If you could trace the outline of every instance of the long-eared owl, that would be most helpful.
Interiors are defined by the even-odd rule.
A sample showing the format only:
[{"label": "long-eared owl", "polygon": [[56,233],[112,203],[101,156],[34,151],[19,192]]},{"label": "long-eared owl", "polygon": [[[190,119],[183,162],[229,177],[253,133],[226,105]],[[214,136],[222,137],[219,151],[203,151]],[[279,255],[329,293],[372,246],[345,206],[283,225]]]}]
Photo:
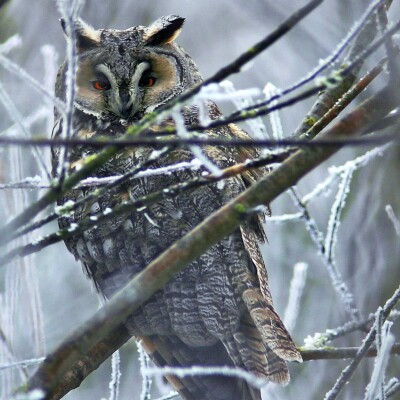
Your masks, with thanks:
[{"label": "long-eared owl", "polygon": [[[274,308],[269,290],[266,270],[258,245],[264,238],[261,215],[254,214],[238,229],[187,266],[128,319],[126,323],[132,335],[141,340],[157,366],[226,366],[237,367],[274,382],[285,384],[290,380],[286,361],[301,361],[301,357]],[[117,138],[144,116],[201,82],[201,75],[192,59],[175,41],[185,20],[177,16],[161,17],[148,27],[138,26],[123,30],[104,29],[96,30],[79,20],[74,24],[78,62],[72,136],[76,138]],[[212,213],[236,196],[267,171],[259,168],[224,181],[224,185],[210,184],[191,192],[185,191],[96,226],[65,241],[68,248],[80,262],[103,296],[109,298],[166,249]],[[59,218],[59,225],[63,228],[94,216],[127,200],[133,200],[175,184],[193,179],[205,173],[205,166],[198,169],[177,170],[171,173],[131,179],[98,198],[88,201],[70,215]],[[213,375],[167,378],[184,399],[260,399],[260,392],[239,378]],[[154,149],[150,147],[126,147],[96,171],[95,177],[107,177],[125,174],[148,160]],[[201,151],[217,167],[224,168],[257,156],[257,149],[206,146]],[[151,163],[151,168],[158,168],[195,159],[190,147],[174,147]],[[68,173],[77,170],[85,158],[96,152],[95,148],[77,146],[70,148]],[[208,137],[248,138],[247,134],[234,124],[206,131]],[[199,122],[199,107],[185,105],[179,113],[187,126]],[[60,67],[56,85],[56,96],[64,100],[66,95],[67,62]],[[63,204],[69,200],[83,199],[94,190],[91,186],[70,190],[58,204]],[[61,135],[63,122],[59,112],[55,111],[54,137]],[[53,150],[53,175],[58,176],[60,150],[56,146]],[[207,102],[209,118],[214,119],[221,115],[215,104]],[[173,116],[162,121],[160,126],[173,126]],[[148,131],[155,137],[156,127]]]}]

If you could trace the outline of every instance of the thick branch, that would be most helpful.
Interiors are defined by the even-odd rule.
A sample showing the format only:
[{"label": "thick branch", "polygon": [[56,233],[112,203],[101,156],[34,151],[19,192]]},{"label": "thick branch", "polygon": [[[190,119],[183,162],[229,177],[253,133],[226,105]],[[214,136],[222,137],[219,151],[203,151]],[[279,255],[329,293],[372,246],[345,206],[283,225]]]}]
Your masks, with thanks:
[{"label": "thick branch", "polygon": [[[370,44],[376,35],[377,31],[377,24],[375,18],[370,18],[358,35],[348,52],[346,58],[352,64],[343,70],[348,72],[342,75],[343,79],[339,85],[327,89],[321,93],[311,109],[295,132],[295,137],[300,137],[312,128],[315,122],[325,115],[334,105],[337,100],[349,89],[354,82],[358,73],[362,67],[367,55],[366,50],[375,49],[379,42],[379,46],[383,43],[382,40],[377,40],[372,46]],[[389,8],[391,0],[385,1]]]},{"label": "thick branch", "polygon": [[[179,240],[156,259],[144,270],[133,279],[87,322],[61,344],[59,348],[49,357],[28,383],[27,389],[40,388],[46,392],[49,399],[67,371],[83,357],[87,355],[91,348],[118,327],[133,311],[137,309],[157,291],[163,287],[174,275],[224,237],[232,232],[248,217],[252,215],[252,210],[259,205],[269,203],[310,171],[337,151],[339,147],[333,148],[301,149],[291,156],[278,168],[216,212],[211,215],[193,230]],[[325,139],[347,136],[358,135],[372,124],[375,120],[384,117],[398,102],[391,88],[386,88],[369,99],[323,134]]]},{"label": "thick branch", "polygon": [[[356,356],[359,349],[358,347],[345,347],[341,348],[327,348],[308,350],[300,350],[303,360],[304,361],[319,360],[342,359],[352,359]],[[364,355],[364,357],[377,357],[377,348],[370,348]],[[396,343],[393,347],[391,351],[391,355],[400,355],[400,343]]]},{"label": "thick branch", "polygon": [[[101,365],[107,358],[111,356],[114,351],[122,346],[131,337],[127,330],[122,325],[113,331],[105,338],[94,346],[88,351],[87,356],[79,360],[64,376],[57,387],[47,400],[53,400],[60,399],[70,391],[78,387],[87,376]],[[308,350],[300,350],[304,362],[305,361],[343,359],[353,358],[357,355],[358,347],[345,347],[343,348],[328,348]],[[398,343],[392,347],[391,354],[396,355],[400,355],[400,344]],[[364,357],[377,357],[377,351],[375,348],[371,348]]]}]

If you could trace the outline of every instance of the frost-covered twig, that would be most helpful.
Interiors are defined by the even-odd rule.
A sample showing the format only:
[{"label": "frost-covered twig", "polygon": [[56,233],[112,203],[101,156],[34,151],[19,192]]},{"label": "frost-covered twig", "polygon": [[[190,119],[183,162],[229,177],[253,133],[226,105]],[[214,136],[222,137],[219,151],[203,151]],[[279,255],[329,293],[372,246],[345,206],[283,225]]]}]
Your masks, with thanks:
[{"label": "frost-covered twig", "polygon": [[321,61],[319,66],[314,69],[304,78],[294,85],[294,89],[295,88],[308,82],[317,77],[323,70],[332,65],[337,61],[339,57],[352,41],[361,31],[364,27],[366,23],[371,16],[371,14],[375,12],[380,5],[386,2],[386,0],[377,0],[370,3],[364,13],[361,17],[352,27],[347,34],[342,40],[336,47],[334,51],[324,60]]},{"label": "frost-covered twig", "polygon": [[[16,125],[21,134],[26,138],[30,138],[31,134],[28,127],[24,125],[23,117],[19,112],[14,103],[0,82],[0,101],[3,105],[10,116]],[[34,157],[36,161],[44,176],[46,176],[50,182],[51,177],[46,164],[41,153],[39,151],[38,147],[32,145],[31,149]]]},{"label": "frost-covered twig", "polygon": [[38,358],[26,360],[15,362],[10,363],[6,364],[0,364],[0,370],[10,369],[13,368],[26,367],[39,364],[43,362],[45,358],[43,357],[39,357],[41,358]]},{"label": "frost-covered twig", "polygon": [[400,222],[396,216],[391,205],[386,205],[385,209],[388,216],[388,217],[392,223],[394,228],[397,235],[398,236],[400,236]]},{"label": "frost-covered twig", "polygon": [[[386,59],[382,59],[375,67],[370,70],[354,84],[344,91],[350,84],[350,82],[343,83],[343,88],[338,87],[332,94],[329,89],[316,101],[315,109],[308,117],[302,125],[301,131],[297,131],[298,135],[293,136],[302,139],[312,139],[333,120],[358,96],[362,93],[365,89],[383,70],[386,63]],[[334,102],[335,95],[340,97]],[[308,129],[304,129],[307,125],[311,125]],[[318,113],[322,113],[319,119],[315,118],[320,115]],[[348,79],[352,83],[353,79]],[[326,107],[326,112],[324,112],[324,107]]]},{"label": "frost-covered twig", "polygon": [[[232,177],[253,168],[257,168],[272,162],[276,162],[275,155],[271,155],[257,159],[247,161],[241,164],[237,164],[222,170],[222,174],[214,175],[210,174],[167,187],[162,190],[137,199],[135,201],[124,203],[131,212],[151,204],[164,198],[176,196],[184,191],[191,190]],[[7,243],[15,238],[37,229],[50,222],[56,219],[61,215],[70,213],[86,202],[99,198],[104,193],[114,188],[130,179],[135,179],[143,168],[156,160],[156,159],[169,150],[166,148],[157,152],[153,152],[154,156],[149,158],[148,162],[145,163],[117,179],[89,194],[83,198],[74,202],[67,202],[62,206],[57,208],[55,212],[41,220],[33,223],[20,230],[9,235],[3,239],[3,244]],[[35,252],[46,246],[55,242],[53,240],[54,234],[38,240],[34,243],[36,250],[30,249]],[[72,232],[68,230],[63,233],[58,232],[54,235],[59,236],[58,242],[64,234],[79,233],[79,228],[77,225]],[[106,213],[100,218],[113,218],[115,210],[108,209]],[[193,168],[198,169],[197,161],[193,159]],[[98,219],[90,221],[89,224],[98,223]],[[21,248],[21,255],[25,251]],[[279,153],[277,156],[280,159]],[[148,172],[142,171],[146,174]]]},{"label": "frost-covered twig", "polygon": [[342,72],[345,76],[349,70],[353,69],[364,62],[365,59],[373,53],[386,42],[389,38],[393,36],[399,31],[400,27],[400,20],[398,20],[393,24],[391,24],[389,28],[377,39],[370,44],[369,44],[360,53],[355,56],[350,65],[345,67]]},{"label": "frost-covered twig", "polygon": [[[375,314],[370,314],[368,318],[360,322],[354,321],[349,321],[339,327],[331,329],[327,329],[323,335],[325,338],[325,343],[329,342],[337,338],[344,336],[349,333],[359,330],[364,332],[368,330],[368,325],[375,320],[376,316]],[[393,321],[400,317],[400,312],[396,310],[392,310],[389,317]]]},{"label": "frost-covered twig", "polygon": [[[75,210],[82,205],[90,201],[97,199],[107,192],[114,189],[123,184],[136,177],[136,175],[145,170],[155,162],[170,151],[170,149],[166,147],[160,150],[152,152],[148,159],[140,164],[132,170],[108,183],[104,186],[90,193],[86,196],[74,202],[66,202],[63,206],[56,208],[55,212],[52,213],[41,220],[30,224],[19,231],[14,232],[4,239],[3,243],[6,243],[16,238],[39,228],[48,223],[57,219],[60,215],[69,213]],[[112,210],[107,210],[108,214]]]},{"label": "frost-covered twig", "polygon": [[[368,350],[374,341],[376,336],[376,329],[375,324],[370,330],[357,352],[356,357],[352,361],[341,373],[338,379],[335,383],[331,390],[329,390],[325,396],[324,400],[332,400],[336,399],[346,384],[351,378],[365,354]],[[383,321],[387,319],[391,311],[396,305],[400,299],[400,288],[399,286],[390,299],[384,304],[383,310],[381,314]]]},{"label": "frost-covered twig", "polygon": [[[397,50],[393,40],[393,36],[388,36],[385,42],[385,46],[386,52],[388,59],[388,67],[390,75],[390,79],[395,80],[399,79],[400,75],[399,65],[397,59]],[[387,29],[388,31],[389,23],[387,14],[387,10],[383,4],[378,10],[377,17],[378,22],[378,26],[383,34]]]},{"label": "frost-covered twig", "polygon": [[[391,88],[386,88],[369,99],[346,117],[346,121],[351,121],[351,125],[348,125],[349,129],[348,134],[350,135],[358,131],[354,129],[358,125],[363,126],[364,119],[374,121],[377,115],[383,112],[388,113],[387,108],[391,109],[392,104],[395,100],[392,94],[385,94],[386,91],[391,91]],[[84,164],[80,170],[70,175],[64,185],[65,190],[69,190],[92,170],[103,163],[105,159],[109,158],[110,154],[114,154],[115,150],[111,147],[107,147],[98,156],[91,158]],[[54,201],[57,192],[49,191],[44,197],[27,209],[19,216],[2,229],[8,231],[12,228],[15,229],[20,223],[40,210],[52,200]],[[46,245],[60,241],[64,235],[71,235],[74,231],[64,231],[58,236],[52,236],[50,241],[42,241],[33,245],[28,246],[23,249],[22,254],[29,254],[33,251],[37,251]],[[342,123],[332,127],[327,131],[326,136],[330,140],[332,136],[335,137],[336,132],[341,135],[346,134],[346,123]],[[312,158],[320,154],[331,154],[338,149],[334,148],[324,151],[321,149],[317,152],[313,152]],[[126,212],[137,205],[131,204],[126,204],[126,210],[122,205],[117,212]],[[159,194],[146,196],[146,201],[154,201],[154,197],[161,195]],[[16,253],[4,255],[2,259],[5,263],[8,256],[15,257]],[[191,181],[189,188],[198,187],[198,182]],[[232,172],[236,173],[236,166],[229,168],[229,177]],[[359,117],[360,109],[363,112],[364,118]],[[87,227],[94,221],[89,221],[86,225]],[[382,102],[382,96],[384,96],[386,102]],[[203,184],[208,184],[208,180],[204,180]],[[353,115],[357,115],[357,119],[353,119]],[[101,219],[106,218],[102,214]],[[82,224],[83,230],[86,226]],[[369,110],[368,114],[364,110]],[[213,179],[219,179],[218,177]]]},{"label": "frost-covered twig", "polygon": [[55,105],[61,114],[63,114],[65,109],[65,103],[61,100],[55,97],[52,92],[45,89],[44,86],[35,79],[22,68],[17,64],[13,62],[0,53],[0,63],[4,68],[29,84],[33,88],[50,101]]},{"label": "frost-covered twig", "polygon": [[[272,34],[259,43],[248,52],[226,67],[206,81],[205,84],[221,81],[252,59],[271,44],[281,37],[297,23],[323,1],[311,1],[287,20]],[[40,200],[29,207],[22,213],[16,217],[3,229],[14,230],[19,228],[30,220],[48,205],[56,200],[61,194],[59,188],[55,188],[44,195]],[[77,173],[70,175],[64,184],[64,190],[68,190],[76,184],[81,179],[86,177],[96,168],[104,163],[118,151],[115,147],[111,146],[101,152],[89,162]],[[200,85],[196,87],[163,106],[158,110],[160,115],[149,114],[128,133],[127,137],[142,132],[149,127],[154,120],[163,114],[167,115],[169,111],[178,103],[182,103],[192,96],[200,90]]]},{"label": "frost-covered twig", "polygon": [[120,367],[120,355],[119,351],[116,351],[112,356],[111,361],[112,369],[111,378],[109,383],[109,387],[110,391],[109,400],[118,400],[119,398],[120,380],[121,376]]},{"label": "frost-covered twig", "polygon": [[302,203],[307,204],[322,194],[329,190],[334,180],[336,179],[349,168],[356,170],[366,165],[377,156],[382,156],[384,152],[391,148],[391,142],[383,146],[377,147],[354,159],[347,162],[340,166],[332,166],[328,168],[329,175],[324,181],[315,186],[313,190],[302,198]]},{"label": "frost-covered twig", "polygon": [[236,59],[222,68],[209,78],[204,81],[199,85],[188,91],[161,108],[163,112],[166,108],[171,108],[180,103],[181,104],[199,92],[203,86],[206,86],[212,83],[217,83],[221,82],[231,75],[239,72],[248,63],[286,34],[315,9],[325,0],[312,0],[296,11],[284,21],[272,32],[263,39],[244,52]]},{"label": "frost-covered twig", "polygon": [[[212,161],[209,159],[201,149],[201,148],[195,145],[189,145],[188,147],[193,154],[202,164],[209,172],[215,175],[220,175],[222,172],[220,168]],[[181,113],[180,109],[173,110],[172,116],[175,122],[176,126],[177,136],[186,139],[191,138],[186,128],[184,118]]]},{"label": "frost-covered twig", "polygon": [[327,230],[324,243],[325,255],[328,263],[334,263],[334,251],[335,245],[337,241],[337,233],[340,223],[341,214],[344,207],[346,199],[350,189],[350,185],[354,170],[351,164],[349,168],[343,172],[335,198],[332,206],[330,215],[327,226]]},{"label": "frost-covered twig", "polygon": [[260,378],[253,374],[242,369],[225,366],[213,367],[194,366],[192,367],[183,368],[177,367],[147,368],[143,370],[144,374],[149,376],[162,375],[162,376],[169,375],[174,375],[180,378],[191,376],[212,375],[216,375],[239,378],[244,380],[252,386],[258,388],[264,387],[269,382],[264,378]]},{"label": "frost-covered twig", "polygon": [[142,345],[139,340],[137,344],[139,354],[140,370],[142,377],[142,390],[140,396],[140,400],[150,400],[151,398],[152,379],[146,372],[149,368],[150,363],[150,359],[148,355],[144,350]]},{"label": "frost-covered twig", "polygon": [[45,398],[45,394],[42,390],[36,389],[33,390],[25,393],[19,393],[11,397],[9,400],[44,400]]},{"label": "frost-covered twig", "polygon": [[20,47],[22,43],[22,39],[21,39],[20,35],[16,34],[9,38],[4,42],[0,44],[0,53],[5,54],[6,54],[16,47]]},{"label": "frost-covered twig", "polygon": [[42,184],[42,180],[40,176],[37,175],[33,177],[27,177],[17,182],[9,182],[4,184],[0,184],[0,190],[11,189],[43,189],[48,188],[51,186],[48,184]]},{"label": "frost-covered twig", "polygon": [[[317,67],[316,67],[304,77],[299,80],[287,88],[277,92],[277,93],[265,101],[256,103],[253,105],[242,109],[241,112],[251,110],[257,108],[264,107],[278,100],[284,96],[298,89],[314,79],[330,66],[334,64],[339,57],[352,41],[356,35],[358,35],[369,19],[371,15],[382,2],[383,4],[383,0],[378,0],[371,3],[360,19],[355,23],[348,33],[336,47],[335,49],[326,59],[321,61]],[[347,71],[349,72],[357,66],[351,63],[349,64]],[[329,80],[329,77],[325,77],[325,80]],[[356,62],[360,63],[361,61]]]},{"label": "frost-covered twig", "polygon": [[[392,325],[392,323],[387,321],[381,326],[376,328],[377,333],[379,333],[381,343],[377,342],[378,354],[375,360],[374,369],[365,396],[365,400],[373,400],[378,397],[382,400],[386,400],[384,383],[385,381],[385,374],[389,360],[390,354],[395,342],[395,337],[389,332]],[[381,309],[377,311],[381,313]],[[380,331],[377,331],[379,327]]]},{"label": "frost-covered twig", "polygon": [[[400,392],[400,381],[396,378],[392,378],[385,386],[385,394],[387,398],[389,398],[393,396],[397,393]],[[379,400],[381,399],[377,399],[375,400]]]},{"label": "frost-covered twig", "polygon": [[[0,257],[0,265],[6,265],[18,256],[22,257],[37,252],[50,245],[82,232],[94,226],[110,220],[118,216],[133,212],[144,211],[146,207],[165,198],[170,198],[176,196],[184,191],[193,190],[205,185],[225,179],[236,175],[248,169],[248,165],[252,162],[242,163],[221,170],[221,174],[215,175],[211,174],[167,187],[159,191],[154,192],[134,200],[128,200],[123,203],[118,205],[111,209],[106,209],[102,212],[84,219],[77,224],[73,224],[52,234],[38,238],[30,243],[13,249]],[[89,200],[97,199],[104,192],[116,187],[118,182],[127,180],[127,176],[134,176],[132,171],[110,184],[98,189],[80,200],[73,202],[67,202],[62,206],[57,208],[56,212],[47,217],[40,222],[32,224],[22,230],[10,235],[3,240],[3,244],[11,240],[43,225],[61,216],[70,213]],[[134,170],[139,170],[140,166]]]},{"label": "frost-covered twig", "polygon": [[[275,111],[270,113],[269,116],[272,129],[272,135],[274,139],[279,140],[283,138],[283,129],[279,113],[279,109]],[[270,103],[272,107],[277,105],[277,100],[270,100],[278,93],[280,93],[280,90],[270,83],[267,83],[265,86],[263,91],[269,105]]]},{"label": "frost-covered twig", "polygon": [[291,331],[294,329],[298,315],[301,299],[305,285],[306,281],[308,265],[305,263],[297,263],[294,267],[293,276],[290,285],[288,302],[284,314],[284,323],[287,329]]},{"label": "frost-covered twig", "polygon": [[[15,362],[16,358],[12,350],[15,343],[15,331],[19,325],[18,315],[22,312],[24,316],[24,322],[31,328],[27,343],[31,357],[39,357],[45,353],[45,345],[42,309],[37,277],[33,256],[16,261],[3,275],[6,290],[1,306],[1,313],[4,319],[1,323],[3,329],[1,333],[2,339],[2,362],[8,365]],[[15,135],[23,135],[31,137],[28,128],[33,119],[42,113],[42,107],[24,121],[11,99],[0,83],[0,96],[13,122],[13,126],[7,130]],[[3,172],[7,180],[17,181],[23,178],[23,161],[22,152],[17,148],[11,148],[7,155],[7,169]],[[28,193],[23,191],[14,191],[8,195],[2,205],[4,216],[15,214],[22,211],[30,203]],[[12,368],[4,368],[1,378],[1,391],[5,396],[9,391],[9,383],[15,381],[16,376]],[[49,176],[46,169],[46,165],[36,147],[32,152],[38,161],[39,167],[43,167],[44,175]],[[19,240],[12,244],[9,249],[28,243],[31,239],[27,237]],[[23,375],[27,375],[25,367],[14,364]]]},{"label": "frost-covered twig", "polygon": [[[49,91],[53,91],[55,86],[55,82],[57,74],[58,68],[58,55],[54,47],[50,45],[43,45],[40,50],[42,56],[42,60],[44,67],[43,80],[43,84],[45,88]],[[48,137],[52,132],[54,125],[53,104],[46,98],[44,98],[44,105],[47,111],[46,120],[46,130]],[[50,160],[51,158],[50,152],[50,148],[44,149],[44,155],[45,159]]]},{"label": "frost-covered twig", "polygon": [[[76,41],[75,22],[78,18],[79,13],[82,2],[76,0],[72,1],[64,0],[57,0],[57,5],[62,17],[63,28],[65,29],[67,40],[67,67],[65,80],[66,104],[65,115],[63,116],[62,131],[61,136],[66,139],[69,140],[72,135],[73,125],[74,104],[76,88],[77,57]],[[59,181],[63,182],[69,161],[69,146],[61,147],[60,157],[57,174]]]},{"label": "frost-covered twig", "polygon": [[346,310],[351,315],[353,319],[358,320],[360,319],[359,311],[355,304],[354,297],[349,290],[334,262],[334,260],[329,258],[326,249],[322,233],[319,229],[315,221],[311,216],[306,206],[302,201],[296,190],[292,189],[290,192],[296,206],[302,211],[305,224],[310,235],[323,259],[332,282],[333,287],[339,294],[342,300]]},{"label": "frost-covered twig", "polygon": [[172,392],[169,394],[156,399],[157,400],[181,400],[181,398],[178,393],[174,392]]},{"label": "frost-covered twig", "polygon": [[273,216],[275,215],[270,216],[267,221],[279,224],[282,224],[291,221],[298,221],[302,219],[303,217],[303,213],[301,212],[297,212],[299,213],[287,214],[279,215]]},{"label": "frost-covered twig", "polygon": [[[32,125],[40,121],[45,119],[48,115],[48,109],[45,107],[41,107],[36,110],[26,117],[24,118],[23,123],[25,126],[30,128],[31,126]],[[15,123],[6,129],[0,132],[0,138],[7,137],[18,137],[18,127]]]},{"label": "frost-covered twig", "polygon": [[318,120],[329,110],[333,107],[335,103],[348,89],[353,83],[359,70],[368,56],[384,43],[387,37],[393,35],[400,27],[398,24],[394,29],[390,29],[377,40],[370,44],[377,32],[376,23],[372,21],[364,26],[365,27],[356,38],[346,57],[350,62],[347,66],[343,66],[340,70],[336,85],[331,86],[318,97],[315,103],[300,125],[296,130],[295,137],[301,136],[311,128],[317,120]]},{"label": "frost-covered twig", "polygon": [[[250,129],[249,133],[253,138],[258,139],[268,139],[269,136],[263,120],[259,117],[246,121]],[[238,110],[243,110],[249,107],[250,109],[254,107],[254,104],[252,100],[250,95],[238,98],[237,96],[233,97],[231,101],[233,102]],[[235,89],[232,82],[225,80],[220,85],[226,92],[227,94],[231,95],[235,93]]]},{"label": "frost-covered twig", "polygon": [[[160,175],[167,175],[173,172],[189,169],[198,169],[201,165],[197,158],[189,162],[183,162],[160,168],[150,168],[134,174],[134,179]],[[42,184],[42,179],[38,176],[33,177],[28,177],[18,182],[11,182],[3,184],[0,184],[0,190],[9,189],[47,189],[52,186],[47,184]],[[75,188],[90,187],[97,187],[111,184],[124,176],[122,175],[118,175],[114,176],[97,178],[87,178],[82,180]]]}]

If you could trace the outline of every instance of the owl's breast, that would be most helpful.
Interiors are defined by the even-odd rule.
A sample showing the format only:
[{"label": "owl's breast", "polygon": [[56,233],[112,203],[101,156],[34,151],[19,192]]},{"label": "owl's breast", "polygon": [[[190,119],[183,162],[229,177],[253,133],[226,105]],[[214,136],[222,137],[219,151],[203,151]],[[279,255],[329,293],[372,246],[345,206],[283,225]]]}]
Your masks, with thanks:
[{"label": "owl's breast", "polygon": [[[189,169],[165,174],[155,175],[147,171],[144,177],[132,179],[87,203],[70,216],[60,220],[60,227],[109,212],[123,202],[130,202],[133,208],[122,215],[115,216],[67,240],[67,246],[77,259],[81,260],[100,292],[106,297],[110,297],[170,246],[243,189],[236,179],[227,182],[223,188],[215,184],[200,187],[192,191],[179,191],[170,196],[166,188],[191,180],[201,175],[202,171]],[[181,272],[143,307],[131,317],[137,333],[146,334],[167,334],[178,329],[180,337],[185,343],[196,346],[211,345],[219,336],[224,337],[227,331],[235,331],[238,325],[241,306],[237,304],[232,281],[234,275],[231,271],[240,271],[246,268],[249,259],[244,256],[243,241],[237,232],[230,237],[222,241],[189,265]],[[104,166],[100,173],[105,176],[130,171],[146,159],[150,150],[127,149]],[[151,166],[157,170],[180,160],[187,161],[193,159],[191,153],[182,150],[173,152],[169,156]],[[96,189],[88,187],[70,192],[73,199],[85,198]],[[158,201],[143,204],[142,200],[155,193],[160,193]],[[135,201],[140,201],[139,207],[134,207]]]}]

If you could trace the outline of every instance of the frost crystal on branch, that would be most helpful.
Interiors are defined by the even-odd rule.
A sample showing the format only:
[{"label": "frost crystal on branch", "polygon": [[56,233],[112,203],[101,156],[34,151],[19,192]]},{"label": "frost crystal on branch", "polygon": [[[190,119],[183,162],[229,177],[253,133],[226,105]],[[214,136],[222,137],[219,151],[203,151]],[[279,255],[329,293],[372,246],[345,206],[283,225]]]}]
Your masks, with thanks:
[{"label": "frost crystal on branch", "polygon": [[[284,135],[283,134],[283,130],[282,123],[280,117],[279,110],[269,113],[269,117],[272,128],[272,135],[274,139],[279,140],[283,139]],[[276,86],[271,83],[266,84],[263,91],[267,101],[271,104],[271,108],[277,104],[277,100],[272,100],[278,96],[281,92]]]},{"label": "frost crystal on branch", "polygon": [[393,225],[396,232],[397,236],[400,236],[400,222],[398,218],[396,216],[391,205],[386,205],[385,209],[389,218],[391,221]]},{"label": "frost crystal on branch", "polygon": [[112,356],[111,360],[112,368],[111,379],[109,383],[110,394],[109,399],[110,400],[118,400],[119,398],[120,380],[121,376],[120,367],[120,356],[119,351],[116,351]]},{"label": "frost crystal on branch", "polygon": [[299,312],[300,305],[301,299],[305,285],[306,281],[308,266],[306,263],[297,263],[294,267],[293,275],[292,279],[290,283],[289,298],[284,314],[284,323],[288,330],[291,331],[294,329]]},{"label": "frost crystal on branch", "polygon": [[9,38],[3,43],[0,44],[0,53],[5,54],[6,54],[15,48],[20,47],[22,44],[22,40],[20,36],[21,35],[15,34]]},{"label": "frost crystal on branch", "polygon": [[[385,374],[388,364],[390,356],[390,352],[395,342],[395,337],[389,332],[393,324],[392,322],[386,321],[380,328],[380,338],[381,343],[378,347],[378,355],[375,360],[373,374],[372,372],[371,380],[367,388],[367,391],[365,396],[365,400],[374,400],[377,396],[380,400],[384,400],[385,392],[384,388]],[[382,313],[382,308],[378,312]]]},{"label": "frost crystal on branch", "polygon": [[142,389],[140,397],[140,400],[150,400],[151,396],[150,392],[152,387],[152,380],[150,376],[145,372],[149,369],[150,359],[149,357],[143,348],[141,342],[137,342],[139,356],[140,370],[142,377]]},{"label": "frost crystal on branch", "polygon": [[225,366],[217,367],[209,367],[195,366],[188,368],[169,367],[155,368],[146,368],[143,372],[146,376],[163,375],[163,376],[171,374],[171,375],[175,375],[181,378],[190,376],[203,375],[218,375],[230,377],[235,377],[242,378],[252,386],[256,388],[261,388],[265,386],[268,382],[266,379],[260,378],[246,371],[239,368],[234,368]]},{"label": "frost crystal on branch", "polygon": [[[226,80],[220,83],[220,87],[224,90],[227,95],[227,99],[233,102],[236,107],[238,111],[245,109],[254,105],[254,102],[252,98],[260,95],[260,91],[256,89],[241,90],[239,91],[235,89],[231,81]],[[247,120],[246,122],[250,129],[249,133],[253,138],[258,139],[268,139],[269,135],[266,128],[264,123],[260,116],[258,117]]]},{"label": "frost crystal on branch", "polygon": [[[222,173],[221,169],[208,158],[199,146],[189,145],[189,149],[208,171],[217,176],[220,176]],[[178,136],[183,138],[187,138],[191,136],[190,135],[186,128],[184,119],[180,111],[181,110],[177,110],[172,113],[172,115],[176,124],[177,132]]]}]

